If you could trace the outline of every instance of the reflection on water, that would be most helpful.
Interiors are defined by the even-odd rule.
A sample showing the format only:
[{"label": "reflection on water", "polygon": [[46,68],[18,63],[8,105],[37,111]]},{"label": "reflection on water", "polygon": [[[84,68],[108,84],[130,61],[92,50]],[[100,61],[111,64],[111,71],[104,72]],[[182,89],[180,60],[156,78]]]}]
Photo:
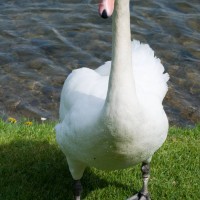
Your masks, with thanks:
[{"label": "reflection on water", "polygon": [[[83,67],[95,68],[111,58],[111,19],[104,20],[99,17],[97,11],[97,5],[98,1],[86,0],[48,0],[44,2],[37,0],[24,0],[20,1],[10,0],[2,0],[0,4],[0,115],[3,117],[7,116],[36,118],[45,117],[52,119],[58,119],[59,97],[63,82],[72,69]],[[190,0],[192,1],[180,0],[168,1],[162,0],[158,1],[152,0],[142,1],[136,0],[131,2],[131,21],[132,37],[141,41],[149,43],[154,50],[157,56],[160,57],[171,77],[169,85],[169,92],[164,103],[171,123],[185,125],[200,121],[200,8],[200,4],[199,0]]]}]

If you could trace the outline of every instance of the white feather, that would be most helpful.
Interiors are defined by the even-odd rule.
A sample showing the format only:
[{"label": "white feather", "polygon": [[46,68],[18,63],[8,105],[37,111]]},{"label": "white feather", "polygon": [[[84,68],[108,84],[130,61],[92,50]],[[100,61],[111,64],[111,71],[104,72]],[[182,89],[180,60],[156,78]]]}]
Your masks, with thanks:
[{"label": "white feather", "polygon": [[[162,145],[167,135],[168,123],[167,119],[162,107],[162,101],[167,91],[167,82],[169,78],[168,74],[164,73],[164,68],[159,59],[155,57],[152,49],[147,44],[142,44],[138,41],[132,41],[133,72],[137,95],[140,105],[140,112],[131,114],[131,119],[125,118],[123,123],[127,123],[127,127],[133,127],[133,131],[124,129],[123,133],[112,131],[108,130],[109,124],[102,119],[102,111],[106,98],[111,65],[110,61],[95,70],[84,68],[75,70],[69,75],[64,84],[61,96],[60,111],[60,123],[56,126],[57,140],[67,158],[70,170],[74,179],[80,179],[86,166],[94,166],[101,169],[115,169],[128,167],[151,157],[156,150]],[[120,129],[122,127],[115,125]],[[145,113],[144,115],[140,113]]]}]

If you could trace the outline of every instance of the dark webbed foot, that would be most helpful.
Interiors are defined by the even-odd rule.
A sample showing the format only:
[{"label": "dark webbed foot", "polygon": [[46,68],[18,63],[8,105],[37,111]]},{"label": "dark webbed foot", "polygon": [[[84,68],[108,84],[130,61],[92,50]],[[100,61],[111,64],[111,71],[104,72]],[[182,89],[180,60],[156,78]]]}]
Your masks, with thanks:
[{"label": "dark webbed foot", "polygon": [[150,175],[150,166],[149,162],[144,162],[146,163],[142,163],[142,167],[141,167],[143,182],[143,186],[140,192],[137,194],[127,199],[128,200],[150,200],[150,196],[148,192],[148,182]]},{"label": "dark webbed foot", "polygon": [[149,194],[143,194],[139,192],[140,193],[138,193],[135,195],[127,199],[128,200],[151,200]]},{"label": "dark webbed foot", "polygon": [[76,180],[75,179],[73,188],[74,196],[74,200],[80,200],[81,199],[81,195],[83,188],[82,190],[82,186],[80,180]]}]

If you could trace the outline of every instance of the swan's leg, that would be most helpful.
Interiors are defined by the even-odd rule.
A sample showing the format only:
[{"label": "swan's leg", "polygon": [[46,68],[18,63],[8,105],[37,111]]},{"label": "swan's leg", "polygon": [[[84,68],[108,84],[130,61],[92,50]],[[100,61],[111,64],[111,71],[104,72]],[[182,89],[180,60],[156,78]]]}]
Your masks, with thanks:
[{"label": "swan's leg", "polygon": [[150,200],[150,197],[148,191],[148,183],[150,175],[150,163],[148,162],[143,162],[142,165],[141,169],[142,173],[143,182],[143,186],[140,192],[133,196],[126,200]]},{"label": "swan's leg", "polygon": [[74,185],[73,190],[74,196],[74,200],[80,200],[81,198],[81,194],[83,189],[82,188],[81,181],[79,180],[74,180]]},{"label": "swan's leg", "polygon": [[82,187],[80,179],[82,178],[83,174],[84,171],[86,166],[82,163],[79,161],[71,159],[68,157],[66,157],[67,159],[68,164],[69,168],[70,171],[73,179],[74,180],[73,187],[74,200],[80,200],[81,198]]}]

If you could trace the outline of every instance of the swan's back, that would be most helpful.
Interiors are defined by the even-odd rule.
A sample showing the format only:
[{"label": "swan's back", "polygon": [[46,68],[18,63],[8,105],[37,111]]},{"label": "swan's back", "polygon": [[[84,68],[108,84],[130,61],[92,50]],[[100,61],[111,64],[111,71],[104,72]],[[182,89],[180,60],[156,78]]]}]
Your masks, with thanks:
[{"label": "swan's back", "polygon": [[[97,112],[99,112],[99,108],[102,108],[106,97],[111,66],[111,61],[106,62],[106,63],[95,70],[92,70],[88,68],[83,68],[75,70],[70,74],[66,80],[61,94],[60,113],[60,119],[62,122],[66,114],[77,112],[79,112],[79,117],[86,112],[89,120],[90,114]],[[154,51],[146,44],[142,44],[138,41],[134,40],[132,43],[132,49],[133,71],[135,81],[136,89],[137,94],[140,101],[144,103],[149,103],[151,98],[156,99],[162,106],[162,101],[167,91],[167,82],[169,79],[169,75],[166,73],[164,73],[164,68],[160,60],[154,56]]]}]

